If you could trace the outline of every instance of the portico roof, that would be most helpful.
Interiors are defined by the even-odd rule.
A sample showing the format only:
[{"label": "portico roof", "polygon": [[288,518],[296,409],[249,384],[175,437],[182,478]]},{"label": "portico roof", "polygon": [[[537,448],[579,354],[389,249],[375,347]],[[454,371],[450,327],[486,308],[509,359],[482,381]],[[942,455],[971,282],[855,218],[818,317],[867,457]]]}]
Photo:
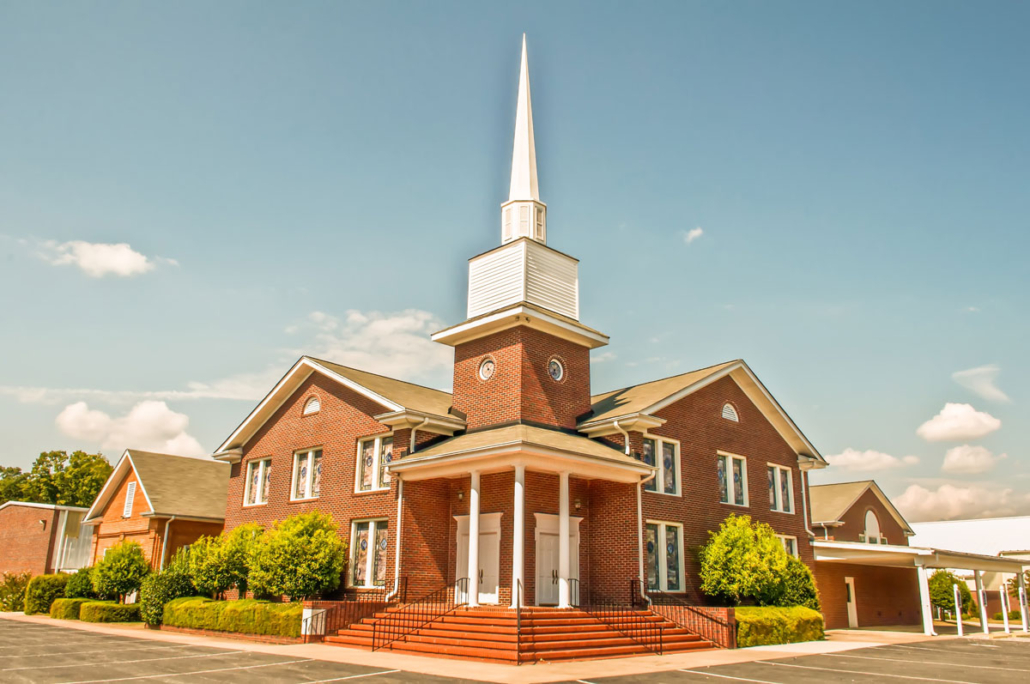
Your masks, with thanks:
[{"label": "portico roof", "polygon": [[931,548],[852,542],[822,541],[817,540],[812,543],[816,562],[841,563],[887,567],[908,567],[943,568],[1020,574],[1025,566],[1030,567],[1030,562],[1019,559],[964,553]]},{"label": "portico roof", "polygon": [[528,425],[520,424],[462,434],[409,455],[391,464],[390,472],[402,473],[405,480],[463,476],[473,469],[485,472],[509,470],[519,462],[532,470],[555,472],[566,471],[580,477],[597,478],[626,482],[636,482],[653,471],[653,467],[601,443],[580,435]]}]

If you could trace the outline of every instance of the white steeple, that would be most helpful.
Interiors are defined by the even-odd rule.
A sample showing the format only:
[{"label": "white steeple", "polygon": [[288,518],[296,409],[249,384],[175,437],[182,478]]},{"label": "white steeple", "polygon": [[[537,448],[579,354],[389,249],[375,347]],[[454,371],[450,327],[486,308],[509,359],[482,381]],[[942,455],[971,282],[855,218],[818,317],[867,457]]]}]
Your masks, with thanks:
[{"label": "white steeple", "polygon": [[528,237],[546,244],[546,205],[539,201],[538,182],[530,89],[526,38],[524,33],[523,38],[511,175],[509,199],[502,206],[502,244],[521,237]]}]

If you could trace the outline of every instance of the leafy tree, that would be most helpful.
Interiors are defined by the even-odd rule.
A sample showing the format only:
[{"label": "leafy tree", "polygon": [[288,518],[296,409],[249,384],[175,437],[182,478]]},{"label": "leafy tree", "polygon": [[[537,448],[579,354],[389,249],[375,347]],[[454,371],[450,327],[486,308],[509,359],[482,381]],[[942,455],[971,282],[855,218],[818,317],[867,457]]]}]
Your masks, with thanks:
[{"label": "leafy tree", "polygon": [[65,451],[51,451],[41,453],[32,466],[25,488],[25,492],[32,502],[54,504],[58,503],[59,481],[66,467],[67,455]]},{"label": "leafy tree", "polygon": [[75,451],[70,456],[64,451],[50,451],[41,453],[27,474],[17,467],[0,467],[0,503],[12,500],[39,503],[80,506],[87,507],[91,505],[113,469],[103,454],[89,454],[82,451]]},{"label": "leafy tree", "polygon": [[786,607],[803,606],[817,611],[821,610],[814,577],[809,567],[799,559],[788,554],[787,559],[787,567],[773,593],[758,599],[762,605]]},{"label": "leafy tree", "polygon": [[21,468],[17,467],[6,467],[0,466],[0,505],[9,501],[20,501],[28,499],[25,491],[28,478],[28,474],[22,472]]},{"label": "leafy tree", "polygon": [[701,567],[702,591],[713,599],[735,605],[743,603],[757,603],[779,594],[782,579],[787,570],[789,557],[770,526],[760,522],[752,523],[750,516],[731,515],[721,525],[717,532],[711,532],[709,541],[700,553]]},{"label": "leafy tree", "polygon": [[248,590],[248,580],[253,560],[258,548],[262,537],[263,527],[256,523],[246,523],[235,528],[228,534],[223,536],[223,557],[227,571],[231,579],[231,586],[237,587],[239,598],[244,598]]},{"label": "leafy tree", "polygon": [[149,573],[150,568],[140,543],[132,541],[124,541],[108,549],[102,560],[93,567],[92,577],[94,591],[99,594],[117,596],[119,602],[123,602],[125,595],[139,589],[143,578]]},{"label": "leafy tree", "polygon": [[27,572],[17,573],[4,572],[0,578],[0,611],[11,611],[16,612],[24,610],[27,587],[31,579],[31,573]]},{"label": "leafy tree", "polygon": [[69,458],[67,466],[58,479],[58,504],[73,506],[90,507],[94,501],[113,470],[112,466],[102,454],[91,454],[80,451],[74,451]]},{"label": "leafy tree", "polygon": [[968,614],[970,608],[973,604],[972,596],[965,582],[959,579],[949,571],[939,569],[932,574],[928,581],[931,601],[932,606],[954,612],[955,608],[953,585],[958,584],[964,612]]},{"label": "leafy tree", "polygon": [[192,544],[188,556],[189,573],[193,584],[199,593],[217,599],[223,592],[231,587],[234,579],[226,562],[224,537],[220,535],[216,537],[204,536],[199,538]]},{"label": "leafy tree", "polygon": [[284,595],[296,600],[335,589],[339,584],[342,571],[346,546],[338,534],[338,528],[331,515],[314,512],[297,515],[276,523],[262,535],[253,554],[249,580],[253,592],[264,595]]}]

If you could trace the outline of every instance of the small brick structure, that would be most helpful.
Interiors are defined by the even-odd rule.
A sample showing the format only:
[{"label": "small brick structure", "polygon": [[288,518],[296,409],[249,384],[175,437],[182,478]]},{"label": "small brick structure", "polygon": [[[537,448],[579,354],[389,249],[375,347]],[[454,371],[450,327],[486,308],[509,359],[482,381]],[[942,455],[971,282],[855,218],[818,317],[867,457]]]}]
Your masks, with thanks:
[{"label": "small brick structure", "polygon": [[83,544],[83,551],[90,540],[84,536],[92,534],[92,529],[81,530],[80,522],[87,508],[11,501],[0,505],[0,573],[17,573],[28,572],[35,576],[60,571],[74,571],[84,566],[84,559],[80,559],[76,553],[68,553]]}]

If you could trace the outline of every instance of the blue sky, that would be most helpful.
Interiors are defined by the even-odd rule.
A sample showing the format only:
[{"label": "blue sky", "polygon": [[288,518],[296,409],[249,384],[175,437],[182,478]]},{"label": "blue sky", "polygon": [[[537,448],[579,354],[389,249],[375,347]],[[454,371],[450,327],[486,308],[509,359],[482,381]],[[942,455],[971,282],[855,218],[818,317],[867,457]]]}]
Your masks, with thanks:
[{"label": "blue sky", "polygon": [[1028,4],[1003,2],[731,3],[254,3],[0,3],[0,426],[3,464],[27,466],[42,449],[102,448],[110,457],[131,445],[199,453],[212,451],[302,352],[438,386],[449,384],[449,350],[426,342],[429,332],[464,319],[466,259],[499,243],[499,206],[507,191],[521,32],[528,34],[541,195],[549,207],[549,244],[581,259],[582,321],[612,335],[611,347],[594,353],[593,384],[597,392],[743,356],[823,453],[838,458],[816,482],[875,477],[913,519],[1030,512],[1027,340],[1030,336],[1030,126]]}]

